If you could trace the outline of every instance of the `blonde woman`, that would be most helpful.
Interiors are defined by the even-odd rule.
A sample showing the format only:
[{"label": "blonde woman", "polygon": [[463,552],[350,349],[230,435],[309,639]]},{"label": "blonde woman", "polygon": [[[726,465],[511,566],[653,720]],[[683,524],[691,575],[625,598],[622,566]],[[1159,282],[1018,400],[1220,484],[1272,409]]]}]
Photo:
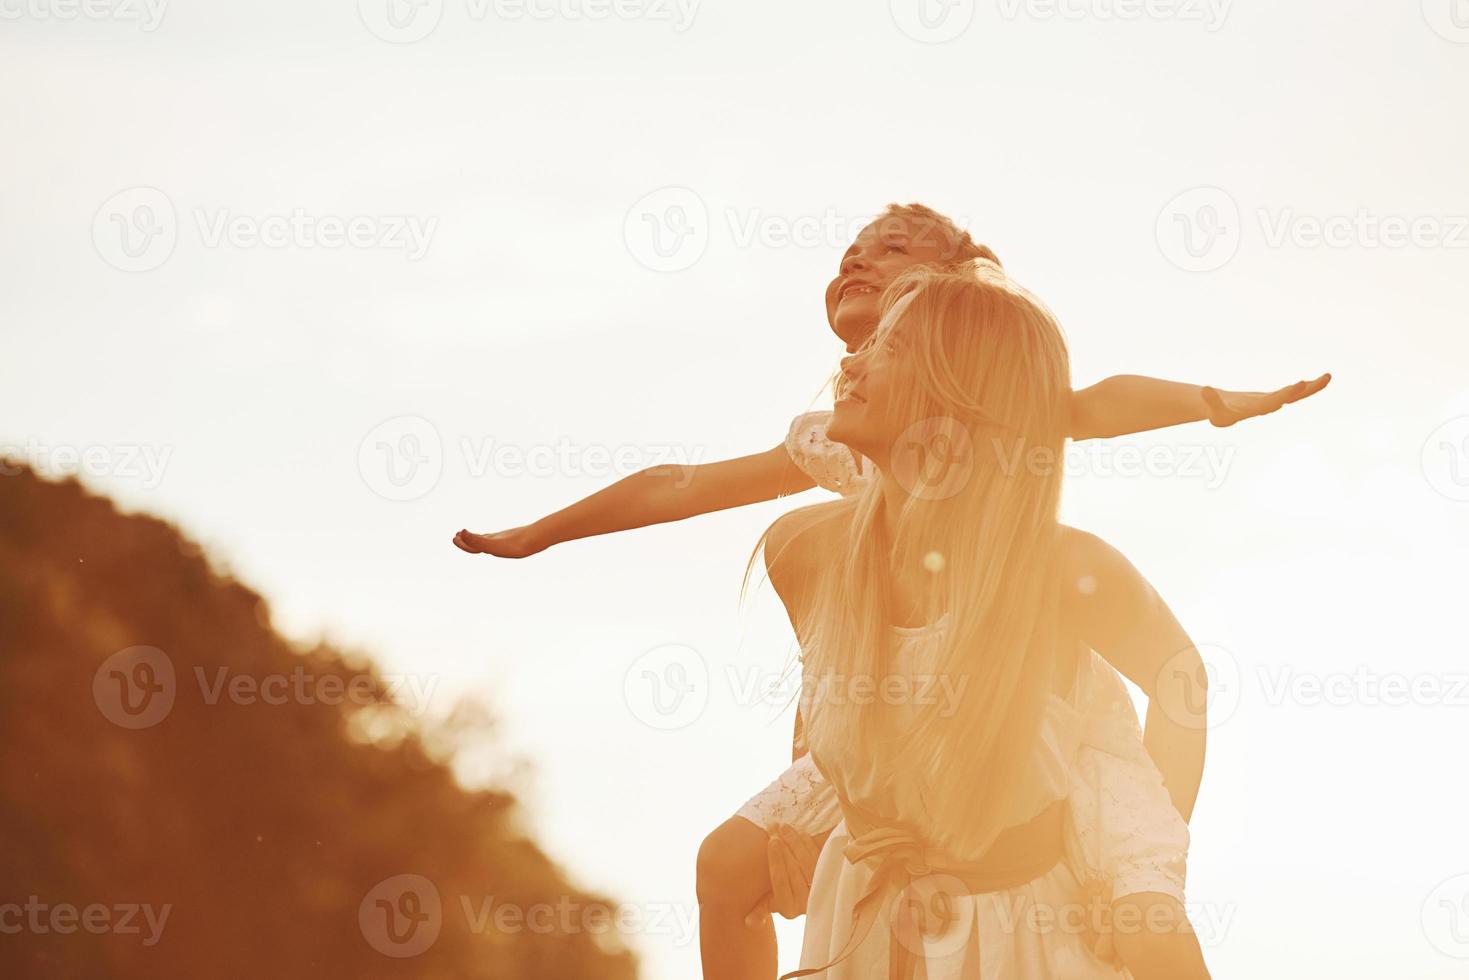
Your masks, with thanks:
[{"label": "blonde woman", "polygon": [[[847,496],[860,492],[872,475],[846,446],[827,437],[831,412],[811,412],[795,418],[784,441],[770,450],[737,459],[689,467],[660,467],[642,471],[529,525],[484,535],[460,530],[453,541],[463,551],[505,558],[522,558],[567,541],[678,520],[819,487]],[[774,832],[790,840],[789,827],[803,838],[822,838],[838,821],[836,800],[800,745],[794,763],[707,837],[698,856],[697,881],[705,980],[758,980],[776,973],[776,942],[768,911],[794,914],[793,899],[775,893],[771,876],[781,868],[782,849],[769,843]],[[899,276],[915,268],[942,267],[983,257],[999,264],[995,254],[945,216],[922,205],[892,205],[860,233],[842,258],[838,274],[825,291],[829,326],[850,352],[858,349],[874,334],[883,291]],[[1138,376],[1116,376],[1068,396],[1067,429],[1073,439],[1105,438],[1206,419],[1218,427],[1270,413],[1323,389],[1330,376],[1269,392],[1230,392]],[[1129,710],[1100,719],[1096,731],[1126,731],[1137,726]],[[1149,712],[1149,744],[1155,756],[1171,751],[1167,737],[1154,738],[1156,716]],[[1116,686],[1117,700],[1124,700],[1114,672],[1101,681]],[[795,848],[810,848],[809,839],[792,841]]]},{"label": "blonde woman", "polygon": [[[888,291],[885,316],[873,340],[847,361],[827,434],[874,464],[874,478],[856,495],[781,518],[765,539],[766,566],[801,642],[805,676],[803,706],[810,756],[836,797],[841,819],[822,849],[811,881],[801,967],[792,977],[855,978],[1116,978],[1119,969],[1095,955],[1088,929],[1088,869],[1075,841],[1099,834],[1168,863],[1182,836],[1166,829],[1193,805],[1204,750],[1203,676],[1196,651],[1165,605],[1126,560],[1098,539],[1058,524],[1063,445],[1069,422],[1069,361],[1060,330],[1045,308],[983,259],[955,271],[912,270]],[[1152,700],[1182,729],[1172,801],[1159,777],[1124,810],[1077,809],[1089,772],[1086,717],[1096,677],[1092,649],[1130,662]],[[1199,980],[1209,975],[1183,909],[1181,882],[1159,877],[1157,889],[1112,895],[1112,939],[1125,967],[1137,980]],[[959,694],[934,701],[935,688]]]}]

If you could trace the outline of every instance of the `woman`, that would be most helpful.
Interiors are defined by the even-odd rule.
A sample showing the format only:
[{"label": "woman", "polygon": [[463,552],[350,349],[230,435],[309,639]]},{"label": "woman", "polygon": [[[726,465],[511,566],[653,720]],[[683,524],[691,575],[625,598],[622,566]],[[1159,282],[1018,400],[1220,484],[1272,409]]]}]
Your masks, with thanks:
[{"label": "woman", "polygon": [[[1191,808],[1203,755],[1203,675],[1193,645],[1141,576],[1105,543],[1057,523],[1070,386],[1067,349],[1051,314],[989,262],[981,260],[955,271],[913,270],[893,285],[884,300],[886,315],[872,341],[843,363],[842,389],[827,434],[874,464],[877,476],[857,495],[785,516],[767,533],[767,566],[803,647],[806,681],[802,707],[812,759],[837,795],[843,819],[823,846],[811,885],[801,970],[790,976],[972,978],[1117,977],[1117,970],[1093,954],[1087,932],[1087,894],[1070,841],[1098,833],[1146,851],[1156,814],[1104,811],[1109,827],[1082,827],[1068,799],[1086,767],[1082,744],[1093,676],[1090,649],[1121,658],[1165,713],[1196,734],[1173,750],[1196,755],[1195,776],[1169,785],[1179,812]],[[1113,940],[1123,963],[1137,980],[1195,980],[1208,975],[1183,909],[1180,887],[1115,896]],[[1153,800],[1158,812],[1174,806],[1165,792]],[[961,692],[936,703],[934,690]]]}]

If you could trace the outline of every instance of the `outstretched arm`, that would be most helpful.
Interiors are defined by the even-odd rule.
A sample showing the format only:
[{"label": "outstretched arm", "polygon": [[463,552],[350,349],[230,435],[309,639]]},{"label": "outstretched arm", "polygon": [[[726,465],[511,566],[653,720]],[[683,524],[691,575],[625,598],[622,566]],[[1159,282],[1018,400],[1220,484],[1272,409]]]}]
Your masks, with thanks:
[{"label": "outstretched arm", "polygon": [[1114,437],[1208,419],[1215,426],[1226,427],[1249,418],[1272,413],[1284,406],[1314,395],[1330,384],[1331,376],[1327,374],[1312,381],[1303,381],[1272,392],[1235,392],[1134,375],[1113,376],[1073,394],[1071,437],[1077,440]]},{"label": "outstretched arm", "polygon": [[1160,771],[1176,808],[1186,821],[1191,817],[1201,782],[1206,744],[1207,714],[1207,680],[1202,659],[1169,608],[1135,567],[1117,550],[1093,535],[1071,530],[1066,581],[1079,584],[1068,596],[1081,630],[1081,639],[1145,692],[1149,700],[1143,743]]},{"label": "outstretched arm", "polygon": [[645,469],[527,526],[482,535],[462,530],[454,537],[454,544],[466,552],[520,559],[567,541],[685,519],[702,514],[759,502],[814,487],[814,482],[795,465],[783,444],[765,452],[712,464],[659,466]]}]

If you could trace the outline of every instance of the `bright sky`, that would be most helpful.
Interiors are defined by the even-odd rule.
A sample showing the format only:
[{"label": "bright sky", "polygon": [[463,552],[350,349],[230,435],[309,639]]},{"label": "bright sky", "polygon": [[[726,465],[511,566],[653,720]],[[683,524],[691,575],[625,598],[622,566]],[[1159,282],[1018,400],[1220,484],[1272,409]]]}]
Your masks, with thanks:
[{"label": "bright sky", "polygon": [[[1080,453],[1066,519],[1113,542],[1149,576],[1216,667],[1215,729],[1195,826],[1189,892],[1217,976],[1461,977],[1469,951],[1469,848],[1463,841],[1463,734],[1469,726],[1462,558],[1469,550],[1469,343],[1462,288],[1469,270],[1468,4],[1463,0],[1221,0],[922,1],[646,0],[429,0],[388,20],[388,2],[100,0],[0,0],[0,187],[1,442],[54,470],[89,450],[90,483],[138,509],[174,518],[270,599],[281,629],[370,649],[389,673],[436,685],[431,712],[473,693],[495,707],[504,744],[532,765],[524,784],[534,833],[582,882],[625,900],[649,927],[633,938],[655,980],[694,976],[693,867],[699,840],[786,764],[792,716],[748,693],[785,664],[791,643],[768,587],[739,608],[739,579],[756,536],[791,501],[564,547],[519,564],[469,558],[450,547],[454,531],[518,525],[673,453],[704,461],[770,448],[815,398],[841,351],[822,317],[822,291],[854,229],[889,200],[922,201],[958,216],[1057,312],[1070,337],[1077,385],[1128,372],[1250,389],[1334,371],[1335,385],[1315,402],[1231,431],[1192,426]],[[640,685],[677,644],[698,696],[670,732]],[[787,963],[800,931],[784,929]]]}]

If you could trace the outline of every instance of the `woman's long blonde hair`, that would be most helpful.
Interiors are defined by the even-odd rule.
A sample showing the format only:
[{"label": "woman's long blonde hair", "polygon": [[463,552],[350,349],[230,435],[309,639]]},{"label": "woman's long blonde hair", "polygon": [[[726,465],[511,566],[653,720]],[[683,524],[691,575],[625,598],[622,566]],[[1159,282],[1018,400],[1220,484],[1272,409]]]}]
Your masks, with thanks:
[{"label": "woman's long blonde hair", "polygon": [[[825,506],[849,528],[817,582],[797,631],[806,654],[803,713],[812,748],[851,742],[895,780],[917,779],[934,822],[932,842],[975,856],[1013,819],[1014,792],[1030,763],[1039,723],[1054,681],[1059,643],[1057,568],[1062,459],[1069,408],[1069,359],[1063,335],[1049,311],[994,264],[979,259],[945,270],[918,268],[905,273],[884,295],[883,322],[869,344],[895,344],[904,352],[890,389],[901,418],[914,423],[880,464],[909,491],[894,526],[888,526],[881,479],[874,479],[856,496]],[[930,583],[917,613],[925,623],[943,618],[934,670],[962,694],[957,705],[916,707],[915,723],[900,730],[880,700],[830,696],[834,686],[896,673],[890,662],[895,614],[893,588],[895,573],[922,568]],[[936,474],[903,458],[909,452],[947,453],[946,472]]]}]

